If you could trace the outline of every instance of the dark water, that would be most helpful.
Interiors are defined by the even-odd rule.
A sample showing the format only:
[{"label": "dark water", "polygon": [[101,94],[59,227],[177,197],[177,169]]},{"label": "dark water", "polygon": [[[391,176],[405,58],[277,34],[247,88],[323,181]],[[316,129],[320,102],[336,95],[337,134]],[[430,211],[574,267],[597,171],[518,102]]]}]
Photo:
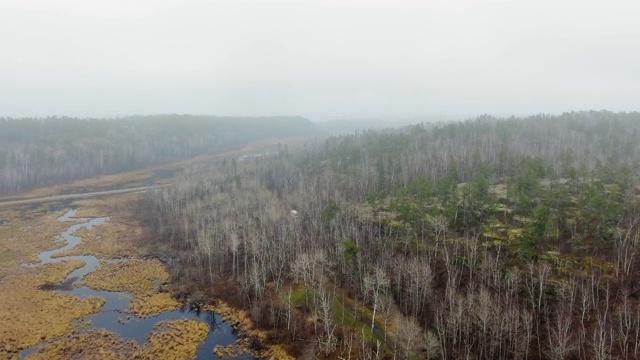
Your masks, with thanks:
[{"label": "dark water", "polygon": [[[82,285],[79,281],[85,275],[93,271],[99,264],[100,259],[93,256],[74,256],[51,258],[55,254],[70,249],[81,243],[82,239],[72,234],[80,229],[91,229],[106,222],[109,218],[74,218],[76,210],[71,210],[57,220],[62,221],[81,220],[81,223],[75,224],[61,234],[60,239],[66,240],[66,245],[57,249],[40,253],[38,257],[43,263],[56,262],[72,259],[79,259],[85,261],[85,266],[72,272],[60,285],[50,286],[50,290],[54,290],[62,294],[86,298],[91,296],[105,299],[105,304],[98,313],[82,317],[79,321],[90,321],[90,326],[84,328],[82,333],[92,329],[103,329],[117,334],[125,340],[134,340],[139,343],[144,343],[156,324],[161,321],[181,319],[199,319],[207,324],[210,329],[208,336],[198,349],[196,359],[219,359],[213,352],[213,348],[217,345],[227,346],[234,343],[239,336],[228,323],[224,322],[220,316],[212,312],[204,311],[191,311],[184,308],[172,311],[166,311],[152,317],[142,318],[126,313],[130,304],[131,294],[127,292],[115,292],[94,290]],[[37,346],[22,351],[19,357],[24,358],[29,354],[38,350]],[[233,359],[255,359],[250,356],[240,356]],[[29,266],[37,266],[40,264],[30,264]],[[111,260],[115,261],[127,261],[125,260]]]}]

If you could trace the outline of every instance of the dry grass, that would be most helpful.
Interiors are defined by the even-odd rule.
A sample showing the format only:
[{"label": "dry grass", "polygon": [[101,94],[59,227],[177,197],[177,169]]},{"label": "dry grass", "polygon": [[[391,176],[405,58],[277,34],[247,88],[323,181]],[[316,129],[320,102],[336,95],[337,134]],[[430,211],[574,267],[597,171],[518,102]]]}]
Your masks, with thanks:
[{"label": "dry grass", "polygon": [[133,259],[126,262],[112,263],[102,262],[95,271],[85,276],[84,281],[86,285],[93,289],[102,290],[123,292],[127,291],[134,294],[129,311],[138,316],[146,316],[168,310],[177,309],[180,304],[168,294],[164,293],[154,293],[154,285],[158,282],[164,282],[168,280],[169,276],[163,264],[157,260],[147,260]]},{"label": "dry grass", "polygon": [[116,360],[139,359],[192,359],[195,355],[199,345],[207,336],[209,329],[205,323],[197,320],[177,320],[158,323],[149,337],[147,343],[140,345],[133,341],[126,342],[116,334],[103,330],[91,330],[83,334],[76,334],[48,344],[43,348],[27,357],[26,360],[53,359],[95,359]]},{"label": "dry grass", "polygon": [[[63,246],[65,241],[54,241],[55,237],[68,228],[73,222],[62,223],[56,220],[65,212],[43,213],[40,209],[24,213],[11,209],[1,209],[0,215],[0,282],[0,358],[17,358],[19,350],[44,342],[48,345],[37,354],[32,354],[32,358],[68,358],[72,357],[108,359],[128,359],[134,355],[140,358],[189,358],[197,349],[197,343],[207,335],[208,327],[203,323],[165,324],[154,333],[148,345],[143,347],[121,341],[116,335],[103,331],[93,330],[84,335],[77,335],[76,330],[84,325],[73,325],[73,320],[98,311],[104,303],[104,299],[92,298],[85,300],[38,289],[40,285],[60,283],[72,270],[83,266],[83,261],[66,261],[48,264],[33,268],[20,268],[20,262],[36,262],[38,253]],[[134,240],[141,235],[141,227],[127,219],[130,204],[128,200],[136,198],[136,193],[106,198],[77,201],[74,205],[83,207],[75,214],[79,217],[97,217],[112,216],[110,222],[90,230],[82,229],[74,234],[83,238],[83,243],[60,255],[89,254],[105,258],[135,257],[140,255]],[[180,304],[167,293],[154,293],[154,284],[168,280],[169,274],[158,260],[132,260],[125,263],[102,263],[96,272],[88,275],[86,281],[94,288],[115,291],[131,291],[134,295],[130,310],[134,314],[143,316],[177,308]],[[166,342],[166,336],[180,336],[172,343]],[[167,348],[163,348],[161,343],[167,343]]]},{"label": "dry grass", "polygon": [[83,334],[77,334],[49,343],[37,352],[33,353],[26,357],[27,360],[72,359],[94,359],[117,360],[126,360],[134,358],[133,356],[137,351],[138,345],[134,342],[125,342],[116,334],[103,330],[91,330]]},{"label": "dry grass", "polygon": [[225,346],[220,345],[216,345],[213,350],[213,354],[220,358],[230,358],[228,357],[234,358],[246,354],[250,351],[249,341],[246,337],[242,339],[238,339],[234,344],[232,344]]},{"label": "dry grass", "polygon": [[222,317],[226,321],[230,323],[234,329],[242,332],[247,335],[251,336],[258,340],[262,341],[266,339],[267,335],[265,332],[256,329],[250,317],[250,315],[247,311],[231,307],[223,301],[219,301],[214,305],[206,305],[203,310],[214,312]]},{"label": "dry grass", "polygon": [[0,212],[0,219],[7,223],[4,225],[0,225],[0,280],[18,269],[20,264],[26,262],[38,262],[37,256],[40,252],[57,248],[63,245],[63,242],[54,241],[54,238],[67,228],[69,227],[69,223],[61,223],[56,219],[65,213],[62,211],[58,212],[44,213],[37,211],[30,211],[24,214],[25,221],[19,211],[5,209]]},{"label": "dry grass", "polygon": [[129,312],[140,317],[146,317],[154,314],[158,314],[164,311],[177,309],[180,305],[170,293],[158,293],[156,294],[152,294],[136,295],[131,301]]},{"label": "dry grass", "polygon": [[130,219],[130,208],[138,195],[134,194],[121,194],[123,195],[105,197],[98,199],[87,199],[74,202],[74,206],[80,206],[76,214],[77,217],[93,218],[98,217],[110,217],[108,222],[90,230],[82,228],[74,233],[83,239],[82,243],[73,248],[55,255],[57,257],[76,255],[93,255],[97,257],[107,259],[141,257],[143,253],[139,246],[136,246],[137,240],[143,236],[143,228],[139,223]]},{"label": "dry grass", "polygon": [[95,271],[85,276],[84,280],[87,286],[98,290],[117,291],[129,291],[138,295],[152,293],[154,283],[158,280],[164,281],[168,280],[169,276],[161,262],[157,260],[147,260],[133,259],[126,262],[118,262],[114,263],[102,262]]},{"label": "dry grass", "polygon": [[107,259],[126,258],[134,258],[142,255],[141,251],[133,244],[132,237],[141,236],[142,228],[132,228],[128,225],[120,223],[116,224],[108,222],[90,230],[82,228],[73,234],[82,238],[83,242],[73,248],[63,252],[58,253],[53,257],[62,257],[76,255],[93,255],[99,258]]},{"label": "dry grass", "polygon": [[138,316],[144,317],[167,310],[172,310],[179,307],[179,303],[168,293],[154,293],[154,285],[158,282],[165,282],[170,278],[163,264],[157,260],[143,260],[134,258],[142,255],[142,251],[135,245],[135,240],[142,235],[142,227],[137,223],[128,219],[130,201],[136,197],[135,193],[105,198],[81,200],[73,204],[82,207],[77,211],[77,216],[84,217],[100,217],[111,216],[110,221],[91,230],[81,229],[74,234],[81,237],[85,241],[72,249],[58,255],[62,256],[91,254],[104,259],[111,259],[125,257],[131,260],[120,263],[108,263],[104,262],[93,272],[84,277],[85,285],[98,290],[117,291],[122,292],[126,291],[133,293],[129,312]]},{"label": "dry grass", "polygon": [[96,198],[78,200],[74,202],[74,206],[80,207],[79,208],[76,214],[79,217],[104,217],[109,216],[116,222],[126,222],[130,221],[129,217],[127,216],[132,204],[139,198],[140,194],[132,193],[125,193],[123,194],[113,195]]},{"label": "dry grass", "polygon": [[17,351],[36,345],[43,341],[71,333],[74,329],[73,320],[89,314],[98,312],[104,303],[104,299],[96,298],[82,299],[39,289],[39,285],[58,283],[74,270],[85,265],[81,260],[73,260],[56,263],[51,263],[33,268],[24,268],[14,274],[8,276],[0,282],[0,348],[0,357],[4,356],[8,357],[15,355]]},{"label": "dry grass", "polygon": [[149,337],[147,343],[140,350],[138,354],[138,358],[145,359],[191,359],[195,357],[198,347],[208,334],[209,328],[204,322],[192,319],[183,319],[158,323]]},{"label": "dry grass", "polygon": [[260,358],[274,360],[294,360],[294,357],[290,356],[283,345],[270,345],[264,350],[257,352],[255,356]]}]

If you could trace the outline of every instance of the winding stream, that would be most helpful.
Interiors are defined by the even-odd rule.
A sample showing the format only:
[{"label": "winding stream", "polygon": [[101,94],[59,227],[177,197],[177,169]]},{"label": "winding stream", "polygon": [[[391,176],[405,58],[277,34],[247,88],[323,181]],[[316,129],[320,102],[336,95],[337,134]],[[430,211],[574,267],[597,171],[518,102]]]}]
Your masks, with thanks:
[{"label": "winding stream", "polygon": [[[131,294],[127,292],[114,292],[90,289],[79,282],[83,276],[95,270],[101,260],[93,256],[71,256],[52,258],[56,254],[74,247],[82,242],[82,238],[72,235],[79,229],[90,229],[105,223],[110,218],[75,218],[77,208],[69,211],[57,220],[62,221],[82,221],[73,225],[61,234],[60,238],[68,243],[64,246],[54,250],[42,252],[38,256],[42,263],[26,265],[32,267],[47,263],[73,259],[78,259],[84,261],[85,265],[69,274],[55,291],[62,294],[76,296],[84,299],[91,296],[98,297],[105,299],[105,303],[99,312],[81,318],[76,321],[90,321],[90,325],[83,329],[81,333],[85,332],[91,329],[103,329],[115,333],[125,340],[134,340],[141,344],[145,342],[147,337],[158,322],[163,321],[181,319],[199,319],[208,324],[209,328],[208,336],[198,349],[196,359],[219,359],[213,352],[213,348],[217,345],[227,346],[234,343],[239,336],[228,323],[224,322],[220,316],[212,312],[196,312],[183,309],[163,312],[155,316],[141,318],[126,312],[130,304]],[[41,345],[23,350],[20,354],[21,359],[38,350]],[[249,356],[238,356],[233,359],[255,359]]]}]

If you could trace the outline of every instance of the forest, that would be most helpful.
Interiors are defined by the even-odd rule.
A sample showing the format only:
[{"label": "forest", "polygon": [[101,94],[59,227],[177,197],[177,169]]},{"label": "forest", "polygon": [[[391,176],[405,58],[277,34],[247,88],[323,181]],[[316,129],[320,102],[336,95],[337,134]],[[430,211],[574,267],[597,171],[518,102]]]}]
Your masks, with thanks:
[{"label": "forest", "polygon": [[[181,174],[176,185],[146,194],[137,211],[155,255],[169,265],[176,283],[175,293],[199,304],[218,298],[249,311],[255,324],[269,331],[271,342],[284,343],[295,358],[374,359],[468,358],[477,359],[628,359],[640,357],[639,228],[640,113],[588,111],[520,118],[481,117],[461,122],[419,124],[397,129],[361,131],[309,143],[299,148],[281,147],[276,155],[241,160],[227,158],[216,163],[191,167]],[[180,149],[200,149],[197,141]]]},{"label": "forest", "polygon": [[113,119],[82,119],[63,117],[33,118],[0,118],[0,194],[20,193],[34,188],[107,174],[112,174],[193,157],[202,154],[211,154],[239,148],[250,142],[275,137],[315,136],[322,133],[309,120],[298,117],[220,117],[170,114],[170,115],[131,116]]}]

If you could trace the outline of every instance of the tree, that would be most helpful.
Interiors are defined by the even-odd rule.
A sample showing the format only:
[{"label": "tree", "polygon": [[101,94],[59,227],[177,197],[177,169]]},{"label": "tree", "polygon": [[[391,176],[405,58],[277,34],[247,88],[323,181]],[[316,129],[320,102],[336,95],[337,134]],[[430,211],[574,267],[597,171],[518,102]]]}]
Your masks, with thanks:
[{"label": "tree", "polygon": [[421,328],[413,318],[408,318],[398,314],[395,319],[395,326],[398,332],[398,339],[400,342],[400,354],[396,354],[402,359],[409,359],[421,349],[423,345],[424,334]]},{"label": "tree", "polygon": [[364,281],[364,287],[373,304],[373,308],[371,324],[371,341],[373,341],[373,335],[374,331],[376,314],[381,296],[383,294],[387,291],[389,284],[389,279],[385,271],[381,267],[376,267],[373,271],[373,273],[365,276]]}]

